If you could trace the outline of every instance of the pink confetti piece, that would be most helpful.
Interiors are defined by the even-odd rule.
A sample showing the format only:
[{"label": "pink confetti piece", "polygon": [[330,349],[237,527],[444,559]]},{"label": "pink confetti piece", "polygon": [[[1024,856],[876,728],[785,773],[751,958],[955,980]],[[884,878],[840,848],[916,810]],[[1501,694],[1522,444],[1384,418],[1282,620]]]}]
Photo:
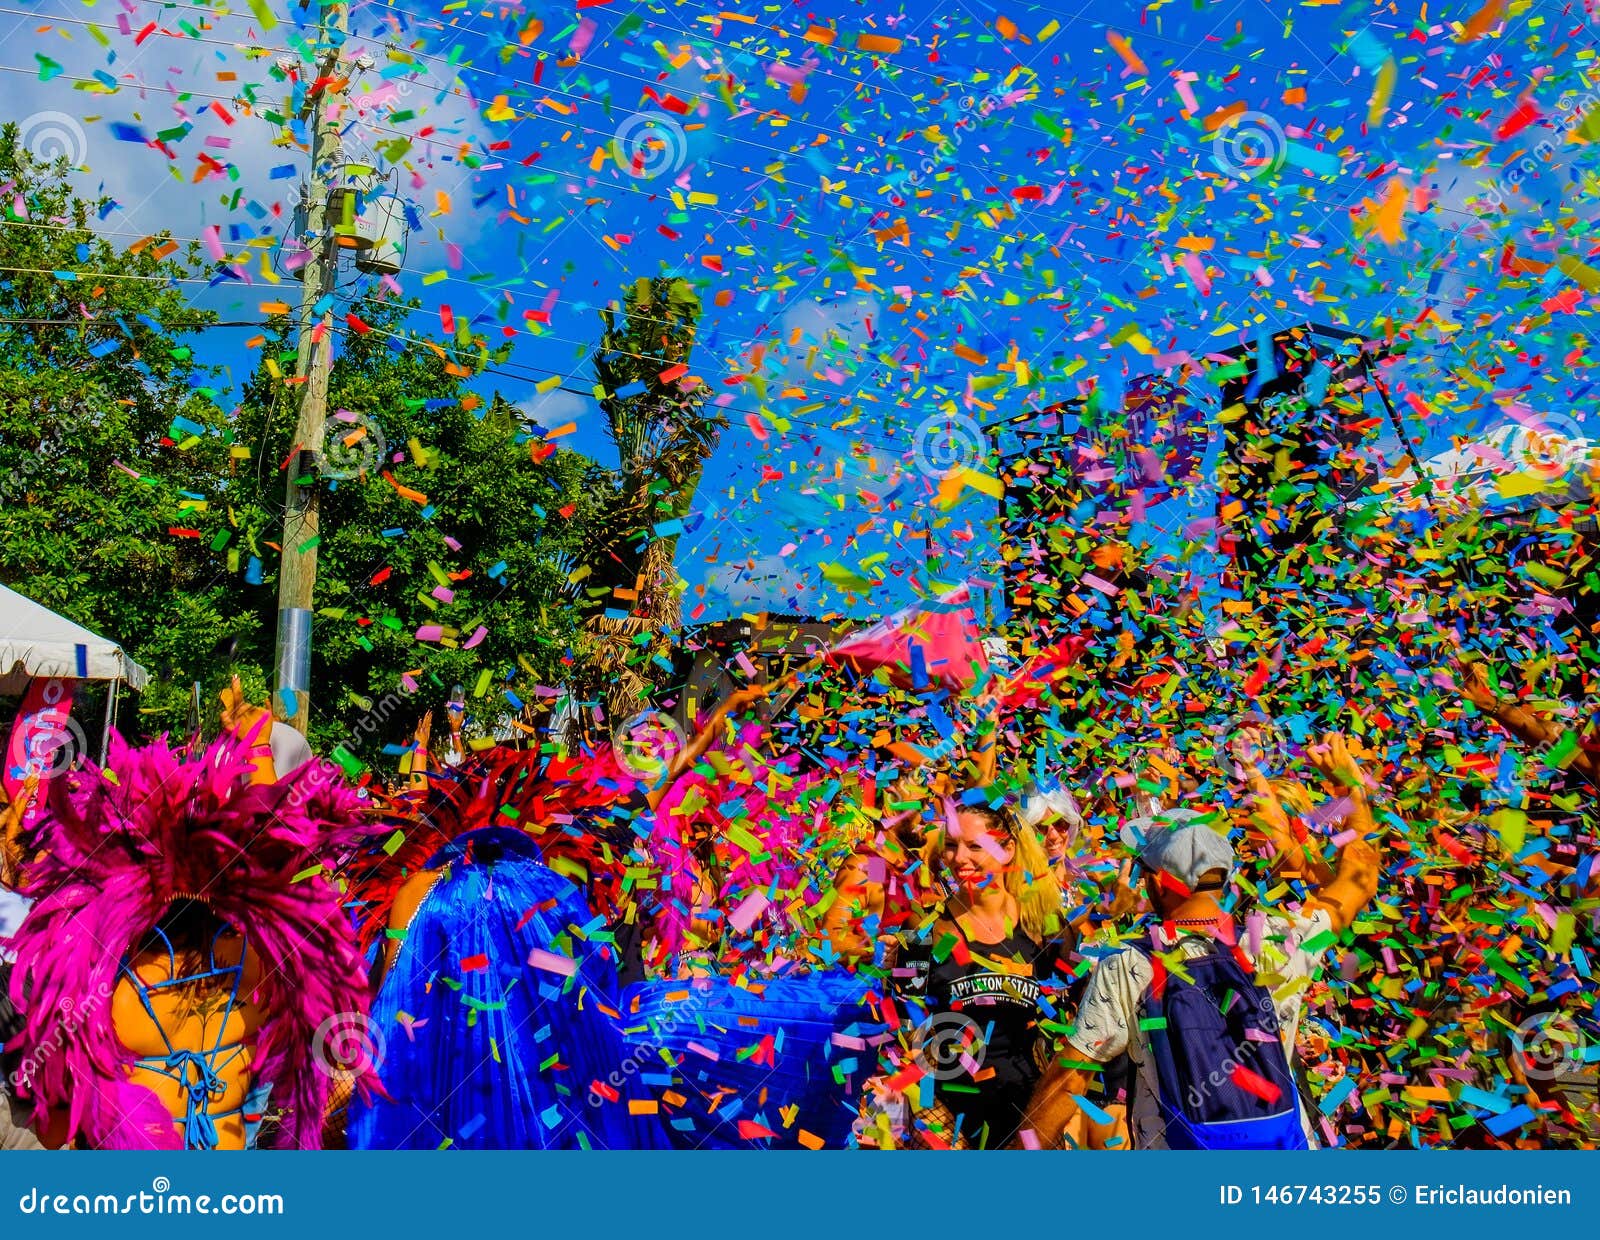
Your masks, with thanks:
[{"label": "pink confetti piece", "polygon": [[577,962],[570,958],[538,948],[530,950],[526,963],[531,967],[570,978],[576,972]]},{"label": "pink confetti piece", "polygon": [[735,930],[742,933],[754,922],[769,905],[770,901],[763,891],[755,891],[746,896],[728,917],[728,924]]}]

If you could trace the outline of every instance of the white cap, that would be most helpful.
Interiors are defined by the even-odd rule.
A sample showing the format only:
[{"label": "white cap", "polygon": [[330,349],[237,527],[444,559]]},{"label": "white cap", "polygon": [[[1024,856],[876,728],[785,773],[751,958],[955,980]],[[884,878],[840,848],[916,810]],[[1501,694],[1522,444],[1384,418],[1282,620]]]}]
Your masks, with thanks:
[{"label": "white cap", "polygon": [[305,737],[289,724],[273,719],[268,740],[276,779],[281,780],[311,759],[314,755]]}]

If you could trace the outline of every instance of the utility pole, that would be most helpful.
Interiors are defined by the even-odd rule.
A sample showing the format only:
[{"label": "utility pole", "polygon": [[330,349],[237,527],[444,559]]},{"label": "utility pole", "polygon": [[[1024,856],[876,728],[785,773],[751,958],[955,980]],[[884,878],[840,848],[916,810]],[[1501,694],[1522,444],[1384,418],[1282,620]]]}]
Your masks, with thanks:
[{"label": "utility pole", "polygon": [[320,489],[319,466],[325,431],[334,329],[331,301],[336,283],[339,253],[329,179],[338,177],[342,155],[341,130],[350,67],[340,62],[348,31],[348,0],[321,0],[315,75],[309,87],[310,168],[304,240],[310,256],[303,269],[303,290],[300,310],[296,378],[301,394],[287,479],[279,587],[276,668],[278,714],[304,735],[308,727],[313,588],[316,576]]}]

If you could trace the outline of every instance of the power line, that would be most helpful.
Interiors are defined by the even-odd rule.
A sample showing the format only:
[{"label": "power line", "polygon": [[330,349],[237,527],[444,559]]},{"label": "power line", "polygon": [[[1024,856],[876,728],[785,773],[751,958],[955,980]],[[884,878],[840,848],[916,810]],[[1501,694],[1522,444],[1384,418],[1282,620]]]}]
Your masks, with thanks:
[{"label": "power line", "polygon": [[[53,326],[104,326],[109,327],[117,325],[102,319],[54,319],[32,318],[10,318],[0,317],[0,325]],[[227,321],[211,321],[200,326],[205,329],[213,327],[234,328],[261,328],[268,325],[262,322],[229,320]],[[182,332],[195,329],[174,328],[169,330]]]}]

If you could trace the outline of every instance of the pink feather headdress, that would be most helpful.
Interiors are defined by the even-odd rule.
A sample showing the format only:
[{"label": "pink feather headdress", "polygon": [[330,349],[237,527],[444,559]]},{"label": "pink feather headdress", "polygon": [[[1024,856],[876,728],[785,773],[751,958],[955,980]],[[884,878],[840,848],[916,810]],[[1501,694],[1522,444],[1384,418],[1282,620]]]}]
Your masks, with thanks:
[{"label": "pink feather headdress", "polygon": [[[319,867],[361,843],[370,832],[364,803],[331,765],[312,761],[274,785],[252,785],[249,747],[227,737],[189,761],[162,742],[135,750],[113,736],[109,765],[57,777],[33,830],[24,893],[38,900],[8,945],[17,955],[10,992],[27,1025],[13,1046],[31,1066],[25,1086],[38,1118],[64,1113],[70,1134],[98,1148],[178,1148],[182,1137],[154,1092],[129,1081],[134,1056],[117,1039],[110,1000],[122,964],[152,932],[175,899],[200,898],[221,921],[246,937],[262,978],[252,998],[266,1016],[255,1043],[254,1077],[272,1085],[271,1106],[283,1112],[278,1144],[293,1148],[317,1148],[332,1078],[317,1061],[319,1028],[331,1020],[360,1020],[368,1006],[364,966],[338,892]],[[364,1091],[372,1085],[369,1070],[355,1082]]]}]

